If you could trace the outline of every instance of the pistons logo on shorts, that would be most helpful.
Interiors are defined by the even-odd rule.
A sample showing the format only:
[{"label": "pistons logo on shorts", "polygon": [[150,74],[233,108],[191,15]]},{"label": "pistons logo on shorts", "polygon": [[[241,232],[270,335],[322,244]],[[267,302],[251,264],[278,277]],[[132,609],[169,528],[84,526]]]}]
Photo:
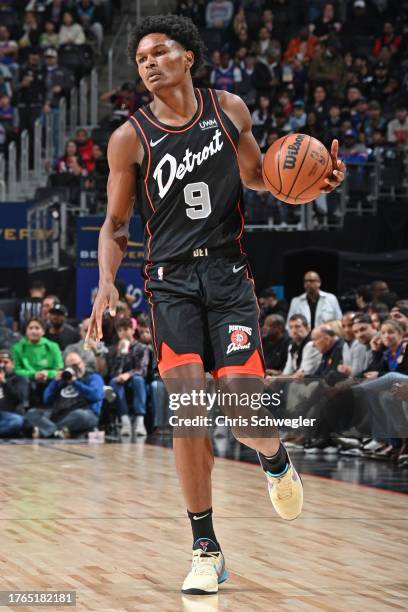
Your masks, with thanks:
[{"label": "pistons logo on shorts", "polygon": [[249,338],[252,334],[252,328],[236,325],[229,325],[229,329],[228,331],[230,342],[227,348],[226,353],[227,355],[237,351],[247,350],[251,348],[251,343]]}]

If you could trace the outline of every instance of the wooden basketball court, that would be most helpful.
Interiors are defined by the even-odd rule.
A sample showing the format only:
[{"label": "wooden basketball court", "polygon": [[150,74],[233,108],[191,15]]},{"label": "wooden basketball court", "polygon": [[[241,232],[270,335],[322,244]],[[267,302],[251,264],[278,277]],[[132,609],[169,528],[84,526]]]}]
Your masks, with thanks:
[{"label": "wooden basketball court", "polygon": [[[1,505],[0,590],[76,590],[78,610],[166,611],[191,610],[205,612],[214,610],[243,611],[325,611],[400,610],[408,608],[408,582],[407,578],[408,538],[407,496],[342,482],[304,475],[305,505],[303,515],[293,523],[286,523],[276,516],[269,501],[265,480],[258,466],[217,458],[213,477],[215,528],[226,558],[230,578],[220,589],[218,596],[199,598],[181,596],[180,587],[190,565],[191,533],[169,449],[145,444],[143,440],[134,444],[36,444],[0,446],[1,476]],[[18,608],[35,611],[39,607]]]}]

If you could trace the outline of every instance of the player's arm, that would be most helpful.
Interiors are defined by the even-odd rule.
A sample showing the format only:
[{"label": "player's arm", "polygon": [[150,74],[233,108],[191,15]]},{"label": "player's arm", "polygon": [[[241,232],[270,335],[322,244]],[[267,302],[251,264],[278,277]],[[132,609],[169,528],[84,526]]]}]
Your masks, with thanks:
[{"label": "player's arm", "polygon": [[105,309],[109,308],[111,315],[115,314],[118,297],[118,292],[114,285],[115,277],[127,247],[129,224],[135,199],[136,185],[136,176],[135,167],[141,147],[134,130],[130,124],[125,124],[113,133],[108,146],[109,175],[107,188],[108,196],[108,205],[105,219],[99,235],[98,251],[99,273],[99,289],[93,307],[87,338],[95,338],[99,341],[102,337],[102,319]]},{"label": "player's arm", "polygon": [[252,121],[248,108],[242,99],[238,96],[225,92],[217,91],[218,98],[222,108],[240,132],[240,137],[238,145],[238,160],[241,178],[246,187],[256,190],[266,190],[262,175],[262,158],[260,149],[252,133]]}]

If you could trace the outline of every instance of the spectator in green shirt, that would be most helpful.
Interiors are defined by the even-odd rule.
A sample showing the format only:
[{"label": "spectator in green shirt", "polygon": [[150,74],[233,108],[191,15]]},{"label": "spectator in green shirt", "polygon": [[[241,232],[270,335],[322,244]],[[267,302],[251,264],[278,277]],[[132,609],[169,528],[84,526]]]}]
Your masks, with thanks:
[{"label": "spectator in green shirt", "polygon": [[55,377],[57,370],[63,368],[63,361],[61,352],[58,345],[44,337],[45,331],[44,324],[41,319],[35,317],[28,320],[25,331],[25,336],[18,342],[12,346],[12,351],[16,374],[26,377],[30,380],[31,388],[31,399],[30,403],[41,404],[42,393],[49,381]]}]

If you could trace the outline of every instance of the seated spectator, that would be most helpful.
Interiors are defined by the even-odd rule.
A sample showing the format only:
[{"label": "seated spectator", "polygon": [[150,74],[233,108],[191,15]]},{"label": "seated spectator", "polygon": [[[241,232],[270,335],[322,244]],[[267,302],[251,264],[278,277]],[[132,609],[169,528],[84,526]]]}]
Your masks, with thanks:
[{"label": "seated spectator", "polygon": [[107,350],[103,342],[98,342],[93,339],[88,339],[87,343],[85,340],[89,327],[90,318],[85,318],[81,323],[79,327],[81,339],[75,343],[70,344],[63,350],[63,357],[66,358],[69,353],[76,353],[80,356],[84,363],[88,372],[103,372],[105,365],[105,357]]},{"label": "seated spectator", "polygon": [[81,128],[76,131],[75,137],[75,141],[78,148],[78,152],[81,159],[82,164],[85,165],[86,169],[89,173],[93,171],[95,167],[95,163],[93,158],[92,151],[94,144],[94,142],[87,132],[84,128]]},{"label": "seated spectator", "polygon": [[291,38],[283,57],[283,61],[289,63],[295,58],[302,60],[302,62],[306,63],[310,61],[314,55],[317,41],[316,37],[310,34],[307,27],[302,27],[299,32],[298,36]]},{"label": "seated spectator", "polygon": [[394,25],[390,22],[386,21],[383,27],[383,32],[382,36],[376,38],[375,41],[373,50],[372,55],[377,58],[381,53],[384,47],[391,51],[392,54],[396,54],[398,51],[402,42],[402,36],[397,34],[395,31]]},{"label": "seated spectator", "polygon": [[51,0],[51,2],[47,4],[46,9],[44,15],[44,19],[47,20],[53,21],[55,24],[60,25],[62,21],[63,14],[66,9],[68,3],[64,0]]},{"label": "seated spectator", "polygon": [[408,111],[406,105],[399,105],[395,112],[395,118],[389,122],[387,129],[387,139],[389,143],[395,144],[401,146],[405,148],[408,146]]},{"label": "seated spectator", "polygon": [[42,302],[40,317],[44,322],[47,325],[49,325],[49,312],[50,310],[55,304],[60,303],[58,296],[50,294],[45,296]]},{"label": "seated spectator", "polygon": [[321,50],[315,53],[309,65],[309,81],[324,83],[332,96],[341,96],[344,90],[346,70],[344,60],[339,51],[339,46],[338,41],[329,37],[327,41],[320,43]]},{"label": "seated spectator", "polygon": [[0,346],[4,349],[10,349],[10,347],[21,339],[21,335],[17,332],[13,332],[7,325],[7,321],[4,312],[0,309]]},{"label": "seated spectator", "polygon": [[63,362],[61,352],[58,345],[44,337],[45,331],[44,324],[40,318],[33,317],[26,323],[25,335],[22,339],[12,346],[11,350],[15,367],[16,374],[25,377],[30,381],[31,391],[31,403],[41,405],[43,391],[50,379],[54,378],[58,369],[63,367]]},{"label": "seated spectator", "polygon": [[58,39],[59,46],[67,44],[77,45],[81,45],[85,44],[86,40],[85,34],[82,26],[74,21],[74,18],[72,13],[68,11],[64,11],[62,19],[62,24],[59,32]]},{"label": "seated spectator", "polygon": [[304,283],[305,293],[293,298],[291,302],[288,315],[288,319],[295,314],[303,314],[306,318],[312,330],[316,326],[327,321],[338,319],[342,317],[341,310],[336,296],[330,293],[321,291],[321,280],[319,274],[314,271],[308,271],[304,276]]},{"label": "seated spectator", "polygon": [[296,100],[293,105],[293,109],[288,119],[288,123],[293,131],[303,131],[301,130],[306,124],[307,116],[305,112],[305,106],[303,100]]},{"label": "seated spectator", "polygon": [[80,336],[77,330],[67,323],[65,322],[68,315],[68,311],[64,305],[57,303],[49,309],[49,325],[46,333],[46,337],[58,345],[62,351],[70,344],[76,343],[80,340]]},{"label": "seated spectator", "polygon": [[261,325],[265,317],[271,314],[278,314],[285,318],[287,314],[288,310],[288,305],[285,299],[278,300],[277,296],[275,292],[272,288],[265,288],[259,295],[260,317]]},{"label": "seated spectator", "polygon": [[354,38],[365,37],[369,38],[373,36],[377,30],[378,24],[373,4],[367,5],[366,0],[355,0],[352,6],[347,12],[347,19],[344,28],[344,35],[352,39]]},{"label": "seated spectator", "polygon": [[213,0],[208,3],[205,16],[206,22],[206,27],[211,29],[226,30],[231,24],[234,9],[232,1],[228,0]]},{"label": "seated spectator", "polygon": [[354,129],[348,129],[343,136],[344,139],[339,151],[341,157],[346,163],[361,164],[367,161],[368,157],[368,151],[366,145],[358,140],[358,132]]},{"label": "seated spectator", "polygon": [[16,74],[18,70],[18,64],[17,60],[18,52],[18,45],[16,41],[11,39],[10,31],[8,27],[4,25],[0,25],[0,64],[7,67],[14,74]]},{"label": "seated spectator", "polygon": [[92,372],[87,372],[85,364],[77,353],[71,352],[65,358],[64,368],[57,371],[44,393],[44,403],[48,408],[40,409],[33,408],[28,411],[26,416],[27,420],[35,429],[35,436],[44,437],[72,437],[92,431],[97,428],[101,409],[104,397],[104,390],[103,379],[99,374]]},{"label": "seated spectator", "polygon": [[6,95],[2,95],[0,98],[0,122],[3,127],[5,131],[6,137],[8,142],[15,139],[18,133],[19,123],[19,117],[18,112],[16,107],[12,105],[10,97]]},{"label": "seated spectator", "polygon": [[59,174],[64,173],[68,173],[77,176],[85,175],[86,170],[86,166],[81,157],[77,143],[73,140],[69,140],[66,144],[64,154],[54,166],[54,171]]},{"label": "seated spectator", "polygon": [[23,27],[20,37],[18,41],[20,48],[31,48],[39,46],[40,36],[41,31],[39,25],[37,17],[35,13],[30,11],[26,11],[24,16],[24,20]]},{"label": "seated spectator", "polygon": [[44,24],[44,31],[41,33],[39,43],[40,47],[44,49],[50,47],[54,47],[54,48],[58,47],[59,39],[55,22],[51,20],[46,20]]},{"label": "seated spectator", "polygon": [[210,78],[211,86],[217,89],[227,91],[233,93],[236,91],[238,85],[242,80],[241,70],[233,63],[228,52],[223,52],[221,55],[221,62],[219,68],[215,68],[212,72]]},{"label": "seated spectator", "polygon": [[289,342],[289,338],[285,328],[285,321],[282,316],[275,314],[270,314],[265,319],[262,328],[262,344],[267,375],[274,376],[280,374],[284,368],[287,360]]},{"label": "seated spectator", "polygon": [[309,26],[311,31],[316,37],[320,41],[328,40],[327,39],[329,35],[335,33],[339,33],[342,27],[341,21],[335,19],[335,7],[333,3],[328,3],[324,5],[322,15]]},{"label": "seated spectator", "polygon": [[367,366],[366,365],[366,347],[357,340],[354,331],[354,321],[356,317],[356,313],[352,312],[348,312],[343,315],[341,322],[343,341],[344,339],[342,357],[343,355],[342,363],[338,367],[339,372],[346,375],[355,377],[361,375]]},{"label": "seated spectator", "polygon": [[244,59],[239,64],[241,71],[242,81],[238,84],[237,91],[238,95],[244,100],[247,106],[252,107],[255,103],[257,95],[257,91],[261,92],[269,88],[270,77],[269,72],[266,67],[262,62],[257,61],[256,55],[252,53],[248,53]]},{"label": "seated spectator", "polygon": [[321,360],[321,353],[316,349],[312,340],[310,327],[306,318],[300,314],[293,314],[288,321],[289,333],[291,341],[288,348],[288,354],[286,363],[282,373],[283,376],[289,376],[295,379],[301,379],[307,376],[313,376],[320,364]]},{"label": "seated spectator", "polygon": [[270,32],[267,27],[261,27],[258,34],[258,40],[254,47],[254,52],[259,59],[266,62],[268,56],[279,62],[281,55],[281,43],[277,40],[273,40]]},{"label": "seated spectator", "polygon": [[103,29],[101,21],[101,17],[98,13],[98,8],[92,0],[80,0],[76,6],[76,11],[79,21],[83,28],[85,33],[88,38],[95,37],[97,44],[97,49],[98,53],[101,53],[103,44]]},{"label": "seated spectator", "polygon": [[372,303],[378,303],[378,302],[382,303],[382,299],[384,295],[388,293],[390,289],[386,281],[380,280],[376,280],[371,283]]},{"label": "seated spectator", "polygon": [[342,364],[343,358],[343,349],[344,341],[340,337],[336,335],[335,331],[325,324],[320,324],[312,332],[311,337],[315,347],[322,355],[321,361],[315,373],[315,377],[320,377],[326,379],[329,384],[333,384],[335,381],[342,380],[343,376],[338,375],[338,366]]},{"label": "seated spectator", "polygon": [[405,328],[408,329],[408,309],[406,306],[396,305],[391,309],[390,314],[390,319],[395,320],[401,324],[405,325]]},{"label": "seated spectator", "polygon": [[373,356],[372,357],[371,340],[378,334],[372,323],[370,316],[366,314],[357,313],[353,321],[353,332],[357,341],[364,347],[365,351],[362,370],[355,375],[360,378],[367,369],[369,364],[372,360]]},{"label": "seated spectator", "polygon": [[135,417],[135,435],[145,436],[147,432],[144,423],[144,417],[146,413],[146,385],[145,381],[149,364],[149,350],[147,346],[134,339],[133,325],[129,319],[121,319],[115,325],[119,341],[107,356],[109,383],[116,393],[121,421],[121,435],[126,436],[131,434],[131,422],[129,416],[129,408],[126,397],[127,389],[131,396],[131,412]]},{"label": "seated spectator", "polygon": [[267,96],[261,95],[258,100],[252,113],[252,131],[256,140],[261,148],[265,145],[266,134],[272,126],[272,120],[270,104],[270,98]]},{"label": "seated spectator", "polygon": [[30,283],[29,290],[29,296],[23,300],[16,308],[13,324],[14,331],[24,332],[28,319],[39,317],[41,316],[42,303],[45,295],[46,289],[44,282],[40,280],[35,280]]},{"label": "seated spectator", "polygon": [[356,305],[359,312],[366,312],[370,303],[372,300],[372,291],[370,285],[360,285],[356,291]]},{"label": "seated spectator", "polygon": [[7,438],[17,437],[22,433],[24,421],[23,417],[25,409],[28,404],[28,383],[26,379],[19,375],[15,374],[11,352],[2,348],[0,350],[0,438]]}]

